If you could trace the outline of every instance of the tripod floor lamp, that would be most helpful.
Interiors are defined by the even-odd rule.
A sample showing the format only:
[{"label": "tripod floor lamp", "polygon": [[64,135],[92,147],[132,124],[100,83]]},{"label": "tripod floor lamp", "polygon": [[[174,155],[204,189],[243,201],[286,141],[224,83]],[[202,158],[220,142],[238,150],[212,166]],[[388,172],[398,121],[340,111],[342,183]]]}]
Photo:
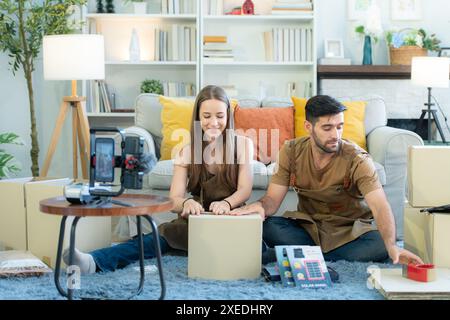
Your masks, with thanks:
[{"label": "tripod floor lamp", "polygon": [[428,114],[428,141],[430,144],[432,140],[431,127],[432,118],[433,118],[442,140],[445,144],[446,140],[443,131],[438,119],[436,110],[431,108],[435,104],[431,102],[432,96],[432,88],[449,88],[450,59],[445,57],[414,57],[412,60],[411,75],[412,84],[428,88],[428,98],[427,103],[423,104],[428,108],[422,110],[417,129],[421,128],[426,114]]},{"label": "tripod floor lamp", "polygon": [[42,170],[40,175],[46,177],[67,115],[70,109],[72,110],[72,143],[73,177],[78,179],[78,150],[80,155],[82,174],[84,179],[88,179],[89,139],[89,125],[85,108],[86,97],[77,95],[77,80],[85,80],[104,79],[105,69],[104,46],[104,39],[102,35],[88,34],[70,34],[66,35],[55,35],[45,36],[43,40],[44,80],[72,80],[72,95],[63,97],[60,109]]}]

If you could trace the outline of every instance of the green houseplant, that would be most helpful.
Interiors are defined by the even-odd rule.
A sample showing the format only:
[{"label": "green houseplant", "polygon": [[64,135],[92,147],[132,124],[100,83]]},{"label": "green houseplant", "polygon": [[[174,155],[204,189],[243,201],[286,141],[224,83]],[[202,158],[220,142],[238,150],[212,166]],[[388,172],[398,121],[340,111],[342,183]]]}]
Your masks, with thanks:
[{"label": "green houseplant", "polygon": [[33,84],[33,73],[35,70],[35,61],[39,54],[41,49],[42,41],[44,35],[56,34],[63,34],[71,32],[78,26],[72,24],[70,19],[76,7],[85,4],[87,0],[44,0],[40,1],[26,0],[0,0],[0,51],[6,52],[10,58],[9,64],[14,76],[19,69],[22,69],[27,85],[30,115],[31,131],[31,148],[30,153],[32,165],[31,170],[33,176],[39,176],[39,171],[38,158],[39,154],[38,135],[36,125],[36,117]]},{"label": "green houseplant", "polygon": [[162,83],[158,80],[151,80],[147,79],[143,81],[142,80],[140,91],[141,89],[141,93],[152,93],[156,94],[163,95],[163,88]]},{"label": "green houseplant", "polygon": [[389,49],[391,64],[396,65],[401,64],[410,66],[412,57],[417,56],[427,56],[429,51],[439,51],[440,47],[440,41],[435,34],[428,35],[424,29],[418,29],[407,28],[399,30],[388,30],[385,35],[387,45]]},{"label": "green houseplant", "polygon": [[[16,160],[14,156],[6,152],[4,149],[0,148],[0,179],[7,177],[9,177],[14,174],[20,172],[21,168],[20,163]],[[23,145],[22,141],[18,135],[14,133],[7,132],[5,133],[0,133],[0,145],[4,144],[8,144]]]}]

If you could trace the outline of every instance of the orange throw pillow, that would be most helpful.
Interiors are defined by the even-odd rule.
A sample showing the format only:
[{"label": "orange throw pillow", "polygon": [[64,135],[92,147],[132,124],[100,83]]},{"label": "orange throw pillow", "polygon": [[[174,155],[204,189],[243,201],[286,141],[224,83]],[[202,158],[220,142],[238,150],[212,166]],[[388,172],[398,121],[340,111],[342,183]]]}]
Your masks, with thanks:
[{"label": "orange throw pillow", "polygon": [[258,108],[240,108],[238,105],[235,109],[234,116],[236,133],[249,137],[253,141],[254,149],[255,159],[265,164],[272,162],[276,162],[279,150],[282,146],[285,140],[294,139],[294,107]]}]

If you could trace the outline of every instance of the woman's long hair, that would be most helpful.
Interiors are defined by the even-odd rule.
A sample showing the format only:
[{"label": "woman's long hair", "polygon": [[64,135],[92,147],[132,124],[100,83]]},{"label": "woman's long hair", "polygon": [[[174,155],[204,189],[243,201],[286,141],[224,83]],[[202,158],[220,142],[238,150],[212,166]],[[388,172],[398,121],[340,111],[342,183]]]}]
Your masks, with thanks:
[{"label": "woman's long hair", "polygon": [[[233,114],[230,102],[224,90],[219,86],[208,85],[201,90],[197,96],[194,106],[191,127],[191,162],[188,171],[188,183],[187,190],[191,192],[199,188],[201,182],[207,175],[207,170],[203,158],[204,151],[207,144],[203,139],[203,132],[200,128],[200,107],[203,102],[207,100],[213,99],[221,101],[225,103],[227,107],[227,120],[226,127],[221,136],[223,140],[224,152],[222,152],[222,163],[218,165],[217,177],[220,184],[225,184],[233,189],[237,189],[238,168],[237,161],[234,156],[235,152],[235,140]],[[195,144],[195,129],[201,132],[201,161],[199,161],[200,153],[198,148]],[[197,158],[195,155],[197,151]]]}]

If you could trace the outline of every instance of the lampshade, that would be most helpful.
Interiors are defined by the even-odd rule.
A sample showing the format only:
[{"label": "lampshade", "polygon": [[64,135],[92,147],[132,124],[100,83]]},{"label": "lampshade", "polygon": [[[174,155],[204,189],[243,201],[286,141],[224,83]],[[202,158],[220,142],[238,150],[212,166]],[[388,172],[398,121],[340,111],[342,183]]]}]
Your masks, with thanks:
[{"label": "lampshade", "polygon": [[445,88],[449,87],[449,75],[450,59],[445,57],[412,57],[411,79],[413,84],[418,86],[429,87]]},{"label": "lampshade", "polygon": [[43,45],[44,79],[49,80],[84,80],[105,79],[105,74],[104,39],[103,35],[91,34],[70,34],[66,35],[56,35],[44,36]]}]

